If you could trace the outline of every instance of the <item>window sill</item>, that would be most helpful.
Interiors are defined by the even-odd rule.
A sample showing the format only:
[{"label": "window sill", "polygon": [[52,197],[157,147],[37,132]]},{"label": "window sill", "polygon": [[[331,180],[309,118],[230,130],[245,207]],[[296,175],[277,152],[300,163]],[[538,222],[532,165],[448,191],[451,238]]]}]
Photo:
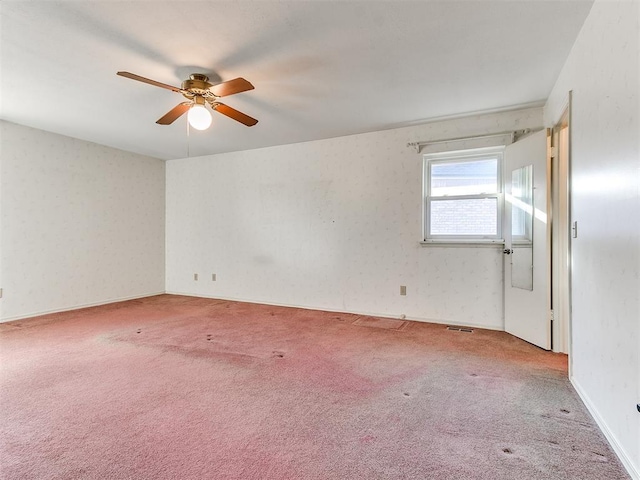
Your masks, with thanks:
[{"label": "window sill", "polygon": [[484,240],[480,239],[466,240],[446,240],[423,240],[419,242],[422,247],[473,247],[504,248],[504,240],[500,239]]}]

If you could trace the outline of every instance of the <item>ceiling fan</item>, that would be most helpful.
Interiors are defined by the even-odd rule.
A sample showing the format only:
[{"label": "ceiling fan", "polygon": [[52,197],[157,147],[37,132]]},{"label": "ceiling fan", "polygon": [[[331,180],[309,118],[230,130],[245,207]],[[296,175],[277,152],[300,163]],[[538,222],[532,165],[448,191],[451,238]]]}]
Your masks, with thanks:
[{"label": "ceiling fan", "polygon": [[219,98],[254,89],[253,85],[243,78],[238,78],[217,84],[211,84],[208,77],[203,74],[191,74],[189,78],[182,82],[181,88],[176,87],[149,79],[129,72],[119,71],[117,75],[160,87],[180,93],[189,100],[179,104],[155,122],[161,125],[170,125],[188,110],[188,120],[190,125],[199,130],[204,130],[211,125],[211,115],[205,107],[206,103],[214,110],[247,126],[252,126],[256,124],[257,120],[241,112],[218,101]]}]

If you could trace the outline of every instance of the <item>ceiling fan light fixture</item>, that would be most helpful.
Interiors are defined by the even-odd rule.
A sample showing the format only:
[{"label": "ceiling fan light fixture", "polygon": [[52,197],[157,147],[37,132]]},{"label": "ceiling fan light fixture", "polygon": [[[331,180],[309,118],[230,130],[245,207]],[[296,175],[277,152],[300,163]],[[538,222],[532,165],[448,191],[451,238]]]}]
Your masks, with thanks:
[{"label": "ceiling fan light fixture", "polygon": [[240,77],[213,85],[208,81],[208,77],[203,74],[192,74],[189,79],[182,82],[182,88],[176,87],[153,80],[125,71],[118,71],[117,75],[173,91],[182,94],[187,100],[177,105],[155,122],[160,125],[170,125],[187,112],[188,125],[199,130],[205,130],[210,126],[212,121],[211,114],[205,107],[208,101],[213,110],[249,127],[254,126],[259,121],[216,100],[219,98],[255,89],[253,85],[245,79]]},{"label": "ceiling fan light fixture", "polygon": [[211,125],[212,121],[212,117],[210,112],[206,109],[204,105],[199,104],[195,104],[190,107],[187,116],[190,126],[198,130],[206,130]]}]

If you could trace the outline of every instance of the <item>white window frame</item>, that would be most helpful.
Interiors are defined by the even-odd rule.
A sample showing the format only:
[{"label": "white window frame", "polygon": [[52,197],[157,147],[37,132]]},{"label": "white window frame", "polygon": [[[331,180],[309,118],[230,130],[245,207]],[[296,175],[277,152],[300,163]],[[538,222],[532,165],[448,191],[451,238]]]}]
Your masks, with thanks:
[{"label": "white window frame", "polygon": [[[504,157],[504,146],[498,146],[427,154],[423,155],[423,244],[439,243],[444,244],[504,244],[503,234],[504,194],[503,169]],[[430,235],[430,222],[431,202],[435,200],[474,199],[485,199],[495,198],[497,202],[497,231],[495,235]],[[465,161],[480,160],[484,158],[498,158],[497,173],[497,192],[471,195],[456,195],[432,196],[430,191],[431,187],[431,165],[435,164],[450,163]]]}]

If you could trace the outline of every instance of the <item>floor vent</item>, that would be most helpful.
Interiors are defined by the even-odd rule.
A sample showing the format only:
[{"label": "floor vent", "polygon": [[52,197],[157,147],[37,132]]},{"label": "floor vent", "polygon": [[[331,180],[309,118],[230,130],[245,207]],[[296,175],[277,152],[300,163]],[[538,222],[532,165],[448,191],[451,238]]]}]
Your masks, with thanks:
[{"label": "floor vent", "polygon": [[454,331],[456,331],[468,333],[473,333],[474,331],[474,329],[466,327],[449,326],[448,325],[447,330]]},{"label": "floor vent", "polygon": [[396,319],[375,317],[365,316],[359,316],[352,324],[354,325],[377,328],[391,330],[401,331],[407,328],[409,322],[404,320]]}]

